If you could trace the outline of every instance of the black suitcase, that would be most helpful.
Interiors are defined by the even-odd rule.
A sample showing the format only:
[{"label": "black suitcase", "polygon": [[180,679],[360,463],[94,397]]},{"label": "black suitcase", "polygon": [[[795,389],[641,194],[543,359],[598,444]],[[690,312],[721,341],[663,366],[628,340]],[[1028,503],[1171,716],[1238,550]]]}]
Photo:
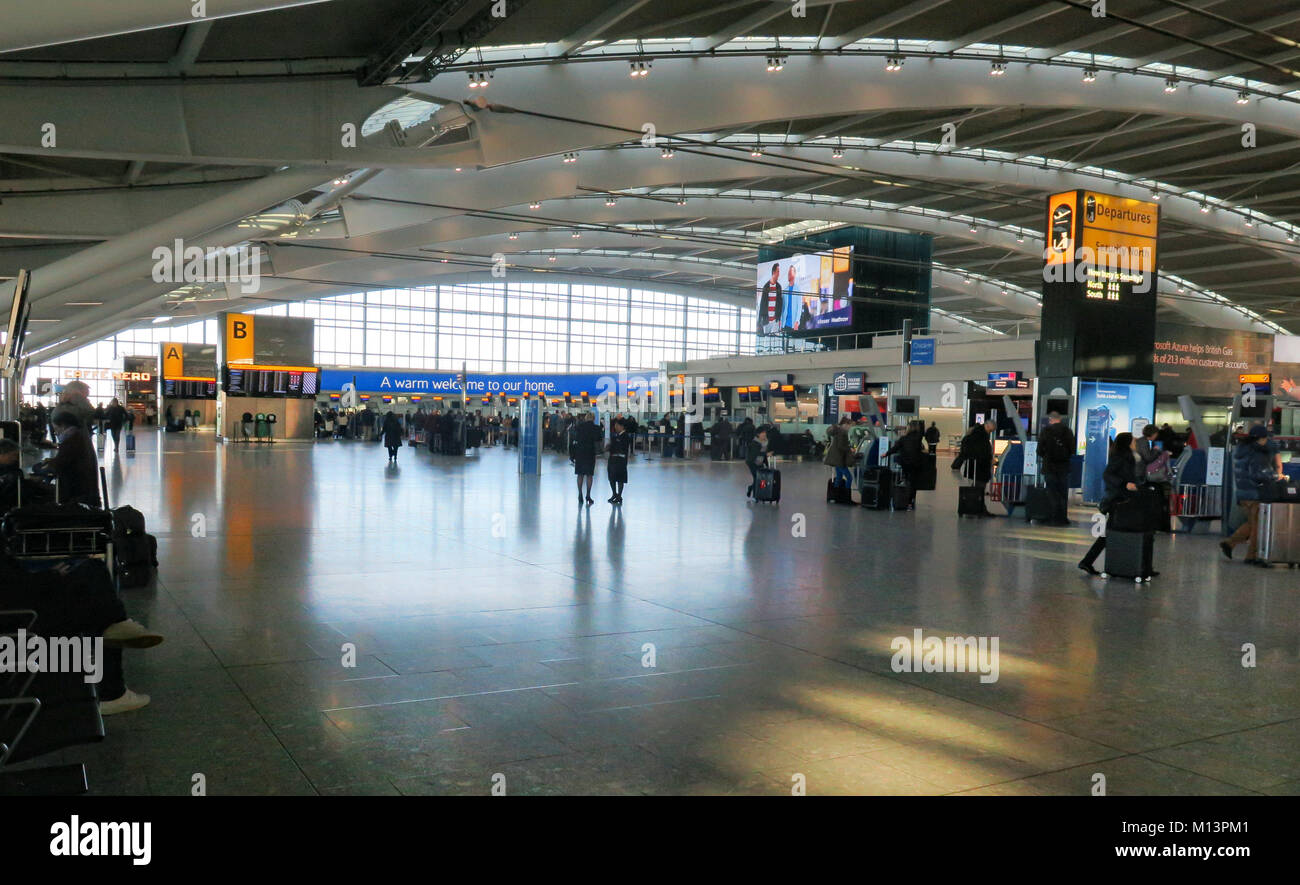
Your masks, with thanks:
[{"label": "black suitcase", "polygon": [[1139,580],[1149,580],[1153,572],[1153,532],[1149,531],[1138,532],[1118,531],[1108,527],[1106,536],[1105,559],[1105,575]]},{"label": "black suitcase", "polygon": [[893,477],[891,472],[886,468],[876,466],[863,468],[861,490],[861,505],[870,509],[887,510],[890,506]]},{"label": "black suitcase", "polygon": [[845,504],[852,504],[852,494],[850,486],[836,486],[833,479],[827,479],[827,501],[832,503]]},{"label": "black suitcase", "polygon": [[781,490],[781,478],[780,471],[766,468],[756,470],[756,478],[754,490],[754,497],[755,501],[775,503],[780,501]]},{"label": "black suitcase", "polygon": [[985,512],[984,496],[982,488],[972,486],[959,486],[958,509],[959,516],[978,516]]},{"label": "black suitcase", "polygon": [[1030,486],[1025,489],[1025,498],[1024,505],[1026,522],[1031,521],[1045,523],[1052,522],[1054,514],[1054,500],[1051,491],[1045,487],[1037,486]]},{"label": "black suitcase", "polygon": [[891,499],[892,509],[896,511],[904,511],[909,509],[914,502],[915,494],[914,488],[909,485],[903,483],[899,483],[892,486]]},{"label": "black suitcase", "polygon": [[1164,516],[1163,493],[1158,489],[1144,487],[1124,498],[1117,500],[1111,505],[1107,522],[1108,530],[1138,533],[1155,531],[1160,525]]},{"label": "black suitcase", "polygon": [[927,453],[923,455],[922,462],[915,472],[914,483],[914,489],[930,491],[935,490],[937,483],[937,455]]}]

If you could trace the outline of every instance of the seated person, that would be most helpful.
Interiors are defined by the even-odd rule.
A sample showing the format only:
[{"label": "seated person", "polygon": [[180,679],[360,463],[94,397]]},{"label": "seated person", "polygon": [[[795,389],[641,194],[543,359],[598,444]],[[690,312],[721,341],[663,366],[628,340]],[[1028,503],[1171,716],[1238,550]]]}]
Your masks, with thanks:
[{"label": "seated person", "polygon": [[58,447],[55,457],[33,466],[34,474],[53,476],[58,482],[59,502],[64,503],[83,503],[96,508],[102,507],[99,485],[98,462],[94,447],[78,415],[70,409],[61,408],[56,410],[51,420]]},{"label": "seated person", "polygon": [[24,477],[20,464],[20,456],[21,452],[19,444],[9,439],[0,439],[0,514],[4,514],[21,503],[26,504],[53,500],[53,487],[48,484],[33,481]]},{"label": "seated person", "polygon": [[95,559],[66,560],[54,568],[32,572],[23,568],[19,561],[0,553],[0,610],[33,610],[38,615],[30,631],[44,637],[102,636],[105,645],[102,679],[98,686],[101,715],[112,715],[142,708],[150,702],[149,696],[131,691],[125,684],[121,650],[125,648],[150,648],[162,642],[164,638],[128,618],[104,563]]}]

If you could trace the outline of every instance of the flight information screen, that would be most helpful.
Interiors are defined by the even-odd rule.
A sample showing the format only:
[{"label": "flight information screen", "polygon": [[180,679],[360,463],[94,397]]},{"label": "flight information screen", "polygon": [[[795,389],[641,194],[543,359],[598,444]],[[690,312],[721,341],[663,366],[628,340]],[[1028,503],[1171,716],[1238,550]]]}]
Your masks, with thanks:
[{"label": "flight information screen", "polygon": [[217,385],[215,380],[164,380],[163,385],[163,396],[169,398],[194,399],[216,399]]},{"label": "flight information screen", "polygon": [[225,391],[231,396],[276,397],[292,398],[313,397],[319,392],[319,370],[258,369],[227,367]]}]

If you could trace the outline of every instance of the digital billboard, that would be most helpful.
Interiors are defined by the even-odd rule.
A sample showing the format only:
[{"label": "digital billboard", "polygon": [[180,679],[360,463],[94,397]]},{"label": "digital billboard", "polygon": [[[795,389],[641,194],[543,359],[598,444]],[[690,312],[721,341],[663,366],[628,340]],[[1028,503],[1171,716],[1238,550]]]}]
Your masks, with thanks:
[{"label": "digital billboard", "polygon": [[1225,398],[1232,397],[1239,387],[1238,376],[1244,374],[1266,374],[1270,372],[1274,359],[1274,338],[1273,334],[1162,322],[1158,322],[1156,329],[1153,379],[1158,385],[1162,396],[1186,395]]},{"label": "digital billboard", "polygon": [[1155,386],[1151,384],[1081,380],[1077,384],[1077,452],[1084,455],[1083,498],[1086,503],[1099,501],[1103,488],[1102,475],[1108,459],[1110,444],[1119,433],[1128,432],[1138,436],[1142,429],[1154,419],[1155,405]]},{"label": "digital billboard", "polygon": [[757,270],[756,297],[758,334],[802,333],[851,328],[853,323],[853,246],[843,246],[812,254],[796,254],[760,263]]}]

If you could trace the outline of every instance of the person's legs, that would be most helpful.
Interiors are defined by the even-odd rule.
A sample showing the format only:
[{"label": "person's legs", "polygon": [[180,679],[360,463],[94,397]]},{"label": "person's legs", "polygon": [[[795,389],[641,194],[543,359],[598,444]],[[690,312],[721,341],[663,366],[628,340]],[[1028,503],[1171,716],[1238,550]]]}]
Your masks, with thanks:
[{"label": "person's legs", "polygon": [[1258,531],[1260,503],[1256,501],[1246,502],[1246,510],[1247,520],[1244,527],[1248,529],[1247,557],[1248,561],[1256,561],[1258,553]]},{"label": "person's legs", "polygon": [[835,467],[835,477],[834,482],[837,487],[852,488],[852,475],[850,470],[846,467]]},{"label": "person's legs", "polygon": [[111,427],[111,433],[115,449],[119,445],[121,432],[121,427]]},{"label": "person's legs", "polygon": [[985,515],[992,516],[993,514],[987,509],[986,502],[987,499],[985,495],[988,480],[974,482],[974,486],[979,489],[981,506],[981,515]]},{"label": "person's legs", "polygon": [[1104,550],[1106,540],[1104,536],[1097,538],[1079,564],[1080,567],[1087,571],[1093,570],[1095,562]]},{"label": "person's legs", "polygon": [[1044,473],[1044,481],[1051,497],[1052,509],[1052,522],[1058,524],[1068,524],[1068,472],[1062,472],[1058,470],[1051,470]]},{"label": "person's legs", "polygon": [[751,474],[751,483],[747,489],[747,497],[751,497],[754,493],[757,483],[757,468],[751,464],[747,464],[748,467]]},{"label": "person's legs", "polygon": [[[1240,501],[1245,518],[1232,535],[1220,544],[1229,550],[1244,542],[1252,540],[1255,534],[1258,515],[1258,501]],[[1253,558],[1253,554],[1248,546],[1248,558]]]}]

